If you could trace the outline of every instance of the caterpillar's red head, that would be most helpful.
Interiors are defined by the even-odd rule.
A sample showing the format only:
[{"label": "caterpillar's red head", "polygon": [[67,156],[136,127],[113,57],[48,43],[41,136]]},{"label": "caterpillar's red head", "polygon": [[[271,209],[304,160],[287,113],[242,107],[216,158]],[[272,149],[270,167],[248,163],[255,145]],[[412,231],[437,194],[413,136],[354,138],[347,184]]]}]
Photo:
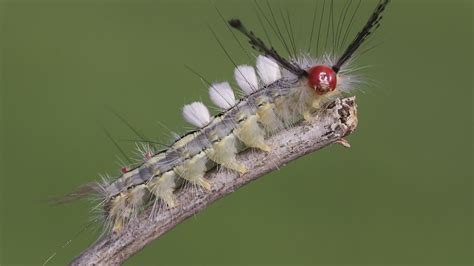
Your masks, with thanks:
[{"label": "caterpillar's red head", "polygon": [[313,67],[308,70],[308,83],[311,88],[315,90],[318,95],[322,95],[328,92],[335,90],[337,83],[337,76],[335,71],[331,67],[323,65],[318,65]]}]

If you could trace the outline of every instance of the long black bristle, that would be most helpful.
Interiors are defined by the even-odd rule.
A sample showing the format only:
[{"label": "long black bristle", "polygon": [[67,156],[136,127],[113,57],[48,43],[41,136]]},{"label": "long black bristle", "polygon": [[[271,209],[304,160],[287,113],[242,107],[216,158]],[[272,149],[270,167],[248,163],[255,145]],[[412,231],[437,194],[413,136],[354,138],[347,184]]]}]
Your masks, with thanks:
[{"label": "long black bristle", "polygon": [[383,0],[379,2],[374,11],[365,25],[361,31],[356,35],[355,39],[351,42],[337,62],[332,68],[336,73],[340,70],[341,66],[345,64],[353,55],[362,44],[368,37],[371,33],[379,27],[382,18],[382,14],[390,1],[391,0]]},{"label": "long black bristle", "polygon": [[248,31],[239,19],[232,19],[228,22],[231,27],[236,29],[249,38],[249,42],[254,49],[262,53],[266,56],[268,56],[272,58],[283,67],[294,74],[298,76],[298,77],[307,76],[307,72],[296,65],[288,61],[280,56],[273,47],[269,49],[264,42],[260,38],[256,37],[252,31]]}]

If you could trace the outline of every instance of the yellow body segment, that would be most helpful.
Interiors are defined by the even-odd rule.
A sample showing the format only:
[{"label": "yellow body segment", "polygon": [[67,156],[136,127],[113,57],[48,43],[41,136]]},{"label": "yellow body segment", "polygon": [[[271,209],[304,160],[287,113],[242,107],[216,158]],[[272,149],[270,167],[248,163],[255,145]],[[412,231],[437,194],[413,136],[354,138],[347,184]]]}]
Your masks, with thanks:
[{"label": "yellow body segment", "polygon": [[237,140],[235,134],[230,134],[219,141],[213,144],[213,146],[205,151],[208,157],[213,161],[229,169],[234,170],[242,174],[248,172],[247,168],[243,165],[237,162],[236,157],[237,152],[238,154],[237,145]]},{"label": "yellow body segment", "polygon": [[164,173],[160,176],[156,176],[150,180],[147,184],[147,186],[150,191],[156,198],[156,199],[160,199],[164,201],[168,207],[172,208],[176,206],[175,197],[173,193],[176,188],[177,184],[176,185],[177,176],[174,171],[169,171]]},{"label": "yellow body segment", "polygon": [[258,114],[248,116],[244,121],[239,123],[238,127],[234,130],[234,134],[247,146],[253,148],[257,148],[266,152],[268,152],[272,149],[265,143],[265,131],[261,127],[258,122],[259,118]]},{"label": "yellow body segment", "polygon": [[264,127],[265,131],[269,133],[273,133],[276,132],[282,128],[282,123],[280,119],[278,117],[274,110],[275,108],[275,104],[266,102],[268,103],[263,103],[259,105],[259,107],[257,111],[257,116],[258,114],[260,124]]},{"label": "yellow body segment", "polygon": [[127,223],[132,219],[136,217],[142,208],[143,208],[147,193],[148,190],[146,184],[142,184],[132,188],[128,191],[117,196],[112,202],[110,213],[110,217],[113,217],[113,225],[112,232],[120,232]]},{"label": "yellow body segment", "polygon": [[145,198],[148,192],[148,187],[144,184],[140,184],[130,189],[129,193],[126,194],[127,197],[126,202],[129,209],[130,207],[130,217],[127,217],[130,219],[137,215],[139,211],[143,206],[144,204]]},{"label": "yellow body segment", "polygon": [[178,176],[188,181],[193,184],[200,186],[208,190],[211,190],[211,186],[210,182],[204,179],[203,177],[207,170],[206,165],[208,159],[204,151],[200,153],[187,160],[183,163],[175,167],[174,170]]}]

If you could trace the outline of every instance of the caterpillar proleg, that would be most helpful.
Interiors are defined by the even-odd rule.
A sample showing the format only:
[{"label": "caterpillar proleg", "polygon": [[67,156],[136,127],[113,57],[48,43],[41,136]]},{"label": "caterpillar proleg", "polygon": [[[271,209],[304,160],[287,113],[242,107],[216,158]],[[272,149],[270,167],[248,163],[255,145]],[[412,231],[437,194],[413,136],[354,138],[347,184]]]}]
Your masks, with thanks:
[{"label": "caterpillar proleg", "polygon": [[[212,193],[214,184],[206,178],[206,173],[215,168],[236,172],[241,176],[249,172],[248,166],[238,160],[239,152],[250,149],[259,153],[272,153],[271,147],[267,142],[268,138],[279,131],[285,130],[298,122],[311,119],[311,115],[320,111],[344,94],[351,92],[359,81],[349,67],[358,49],[371,34],[379,27],[383,13],[390,0],[382,0],[376,5],[375,9],[362,29],[339,56],[330,52],[315,59],[308,54],[297,55],[289,48],[290,58],[285,58],[251,31],[238,19],[230,19],[227,24],[235,31],[241,34],[259,54],[254,62],[244,65],[236,65],[233,74],[235,82],[221,81],[208,84],[208,95],[211,101],[221,112],[213,117],[204,103],[198,101],[187,104],[182,108],[182,115],[185,121],[196,128],[192,131],[187,133],[160,151],[155,151],[145,144],[141,150],[142,162],[125,166],[122,170],[122,174],[114,179],[107,179],[88,185],[86,190],[100,198],[98,209],[102,210],[102,217],[107,233],[119,234],[147,208],[152,208],[153,217],[162,208],[179,208],[179,203],[175,198],[175,192],[188,186]],[[239,99],[235,94],[238,89],[243,96]],[[345,36],[341,33],[341,41],[336,43],[342,43]]]}]

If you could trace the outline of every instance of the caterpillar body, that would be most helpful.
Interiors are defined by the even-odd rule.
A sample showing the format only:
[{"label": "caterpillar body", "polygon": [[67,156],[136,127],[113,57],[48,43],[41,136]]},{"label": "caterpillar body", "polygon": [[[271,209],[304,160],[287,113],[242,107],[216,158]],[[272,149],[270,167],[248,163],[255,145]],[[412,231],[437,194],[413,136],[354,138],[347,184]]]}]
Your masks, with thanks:
[{"label": "caterpillar body", "polygon": [[204,177],[207,172],[216,167],[220,167],[243,174],[249,170],[235,158],[238,153],[249,148],[262,152],[272,152],[265,141],[269,136],[301,120],[308,119],[312,113],[316,112],[342,94],[350,92],[359,81],[348,66],[353,54],[367,38],[380,24],[383,12],[389,1],[381,0],[363,28],[339,57],[328,54],[318,59],[305,55],[284,60],[273,48],[267,47],[265,43],[251,32],[238,20],[230,20],[229,25],[246,36],[253,48],[261,53],[256,60],[256,68],[248,65],[235,66],[234,79],[245,96],[237,100],[229,82],[209,83],[209,98],[222,112],[212,117],[206,106],[200,102],[194,102],[183,107],[182,112],[184,119],[197,129],[180,137],[164,150],[156,151],[148,144],[143,144],[140,151],[144,161],[138,165],[123,168],[121,176],[113,180],[104,177],[102,181],[88,184],[75,193],[71,194],[71,199],[93,193],[99,197],[99,206],[106,230],[115,233],[120,232],[146,208],[152,208],[151,214],[155,216],[161,205],[172,209],[178,205],[174,197],[175,191],[188,184],[200,189],[212,190],[212,183]]}]

